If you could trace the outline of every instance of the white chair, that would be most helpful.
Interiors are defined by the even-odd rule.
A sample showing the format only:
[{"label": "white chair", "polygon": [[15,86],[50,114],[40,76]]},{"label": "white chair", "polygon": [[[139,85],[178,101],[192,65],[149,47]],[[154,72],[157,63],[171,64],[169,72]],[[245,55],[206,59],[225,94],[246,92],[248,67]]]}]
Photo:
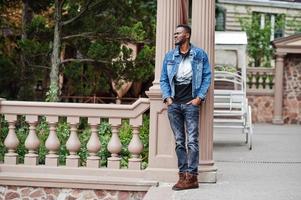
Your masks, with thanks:
[{"label": "white chair", "polygon": [[246,86],[245,79],[240,75],[236,73],[227,72],[223,71],[215,71],[214,78],[215,83],[214,96],[214,128],[221,128],[242,129],[242,131],[246,136],[246,142],[250,150],[252,149],[252,138],[253,132],[252,123],[251,108],[246,97]]}]

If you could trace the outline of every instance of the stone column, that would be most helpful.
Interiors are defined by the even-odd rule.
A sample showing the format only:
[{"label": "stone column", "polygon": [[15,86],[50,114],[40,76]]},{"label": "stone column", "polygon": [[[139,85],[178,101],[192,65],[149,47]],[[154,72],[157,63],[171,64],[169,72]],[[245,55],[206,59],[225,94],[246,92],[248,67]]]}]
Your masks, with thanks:
[{"label": "stone column", "polygon": [[209,61],[211,66],[212,76],[212,83],[207,95],[206,101],[202,103],[200,114],[201,112],[200,119],[200,164],[199,168],[200,180],[204,182],[216,182],[216,168],[214,167],[213,154],[213,93],[214,83],[213,79],[214,65],[214,49],[215,41],[214,43],[215,25],[215,1],[209,0],[192,0],[192,36],[191,40],[193,44],[204,49],[207,52]]},{"label": "stone column", "polygon": [[275,84],[274,89],[275,93],[274,100],[274,114],[272,122],[275,124],[283,124],[282,110],[283,98],[283,73],[284,61],[285,53],[276,53],[276,59]]},{"label": "stone column", "polygon": [[155,79],[153,83],[154,87],[159,88],[159,83],[162,65],[165,54],[174,47],[173,36],[173,34],[177,25],[181,23],[180,14],[180,10],[181,0],[158,0],[157,3],[157,13],[156,36],[156,48],[155,71]]},{"label": "stone column", "polygon": [[161,181],[167,181],[174,182],[177,178],[177,164],[175,152],[175,144],[172,131],[170,127],[167,115],[167,109],[162,100],[161,96],[162,96],[159,83],[163,61],[165,54],[174,47],[173,36],[176,27],[180,22],[180,10],[181,0],[157,0],[157,17],[156,40],[156,46],[155,79],[152,86],[147,93],[150,100],[150,124],[149,147],[149,164],[147,169],[148,175],[147,173],[148,178]]},{"label": "stone column", "polygon": [[[180,0],[157,0],[157,22],[156,45],[155,79],[153,85],[147,93],[150,100],[150,119],[149,154],[149,165],[147,169],[147,178],[163,181],[177,181],[177,161],[175,151],[175,144],[171,128],[170,128],[168,119],[166,106],[162,102],[159,83],[162,65],[165,53],[174,47],[173,42],[173,33],[177,25],[181,23],[180,16]],[[209,53],[211,61],[214,57],[214,47],[214,22],[215,18],[214,13],[215,10],[213,1],[208,0],[204,0],[205,4],[201,1],[194,1],[192,7],[197,6],[194,10],[194,25],[195,29],[191,36],[199,40],[195,40],[196,44],[203,47]],[[212,115],[211,113],[207,119],[204,133],[201,137],[203,141],[201,145],[203,150],[201,156],[204,165],[200,167],[200,182],[216,182],[216,171],[212,157]],[[212,88],[208,95],[207,102],[203,111],[202,112],[202,117],[207,112],[213,111],[212,104]],[[208,30],[208,33],[203,33],[204,30]],[[197,41],[202,41],[202,45]],[[212,26],[212,30],[208,28]],[[199,12],[205,12],[202,14]]]},{"label": "stone column", "polygon": [[189,0],[181,0],[180,11],[180,23],[183,24],[188,24],[189,22]]}]

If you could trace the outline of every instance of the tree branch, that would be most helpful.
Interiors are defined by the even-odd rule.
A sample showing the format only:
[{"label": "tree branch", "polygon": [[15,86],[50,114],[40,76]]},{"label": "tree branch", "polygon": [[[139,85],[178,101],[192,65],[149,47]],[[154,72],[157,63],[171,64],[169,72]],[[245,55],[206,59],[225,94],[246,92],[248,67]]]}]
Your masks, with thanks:
[{"label": "tree branch", "polygon": [[83,33],[76,34],[74,35],[70,35],[62,37],[62,40],[65,40],[72,39],[80,37],[87,38],[94,38],[101,37],[101,39],[104,39],[108,41],[115,41],[126,42],[137,43],[150,44],[151,42],[151,40],[138,41],[125,37],[115,37],[115,38],[110,35],[106,34],[97,33],[93,32],[85,32]]},{"label": "tree branch", "polygon": [[61,64],[64,64],[70,62],[85,63],[85,62],[92,63],[100,63],[107,64],[111,64],[111,62],[106,61],[102,60],[88,59],[81,59],[71,58],[69,59],[65,59],[61,61]]},{"label": "tree branch", "polygon": [[60,4],[59,5],[61,11],[62,9],[62,8],[65,2],[65,0],[61,0]]},{"label": "tree branch", "polygon": [[96,4],[97,6],[97,3],[90,7],[89,8],[90,4],[91,6],[92,0],[88,0],[88,1],[85,5],[83,9],[74,17],[70,19],[63,22],[62,21],[62,26],[64,26],[73,22],[79,18],[90,8],[95,6]]},{"label": "tree branch", "polygon": [[85,32],[83,33],[76,34],[74,35],[69,35],[61,38],[64,40],[71,39],[78,37],[92,37],[96,35],[96,33],[94,32]]},{"label": "tree branch", "polygon": [[47,69],[51,69],[51,67],[40,65],[38,65],[28,64],[28,66],[39,68]]}]

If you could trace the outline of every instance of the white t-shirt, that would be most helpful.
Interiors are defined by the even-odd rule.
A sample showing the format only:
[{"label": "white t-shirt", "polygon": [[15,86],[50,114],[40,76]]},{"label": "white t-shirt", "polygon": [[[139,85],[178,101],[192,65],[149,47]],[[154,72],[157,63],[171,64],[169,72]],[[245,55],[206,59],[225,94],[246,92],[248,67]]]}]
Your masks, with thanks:
[{"label": "white t-shirt", "polygon": [[180,64],[175,78],[176,78],[176,81],[175,81],[177,85],[187,84],[191,83],[192,77],[192,68],[191,61],[189,56],[187,56],[183,58]]}]

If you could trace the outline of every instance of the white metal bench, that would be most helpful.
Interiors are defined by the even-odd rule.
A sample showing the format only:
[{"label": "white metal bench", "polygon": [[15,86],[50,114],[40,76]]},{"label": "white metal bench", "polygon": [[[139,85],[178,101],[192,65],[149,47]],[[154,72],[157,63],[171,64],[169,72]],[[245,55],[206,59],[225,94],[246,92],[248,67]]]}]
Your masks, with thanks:
[{"label": "white metal bench", "polygon": [[236,73],[227,72],[223,71],[216,71],[214,76],[214,80],[217,87],[214,90],[214,128],[227,128],[242,129],[242,133],[246,135],[246,142],[250,150],[252,149],[252,137],[253,133],[252,124],[251,108],[248,104],[248,101],[246,97],[246,85],[245,80],[243,77]]}]

